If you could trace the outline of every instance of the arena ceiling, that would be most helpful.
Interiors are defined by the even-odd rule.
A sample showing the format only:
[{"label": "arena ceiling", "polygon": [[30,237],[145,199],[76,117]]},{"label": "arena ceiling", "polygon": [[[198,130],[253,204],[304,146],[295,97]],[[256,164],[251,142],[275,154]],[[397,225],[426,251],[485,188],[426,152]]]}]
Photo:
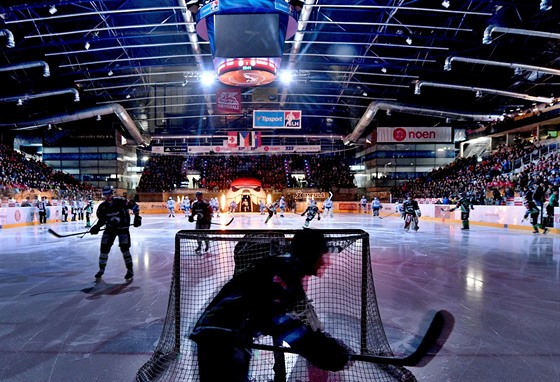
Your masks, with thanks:
[{"label": "arena ceiling", "polygon": [[[202,72],[214,70],[209,44],[194,32],[194,17],[185,0],[23,1],[1,0],[0,5],[0,129],[7,131],[27,130],[35,133],[55,127],[63,130],[96,129],[109,123],[123,126],[136,141],[146,145],[153,136],[220,136],[230,131],[251,130],[253,110],[302,110],[302,129],[289,131],[267,130],[262,135],[293,134],[299,136],[328,135],[358,141],[378,126],[432,126],[437,125],[472,126],[516,109],[553,102],[558,92],[560,19],[560,7],[547,0],[436,0],[386,0],[376,1],[306,0],[300,12],[297,34],[285,42],[280,72],[290,71],[294,77],[288,86],[277,80],[262,87],[242,87],[242,113],[222,115],[215,110],[216,84],[206,88],[201,82]],[[263,100],[254,95],[265,87],[270,89],[269,97]]]}]

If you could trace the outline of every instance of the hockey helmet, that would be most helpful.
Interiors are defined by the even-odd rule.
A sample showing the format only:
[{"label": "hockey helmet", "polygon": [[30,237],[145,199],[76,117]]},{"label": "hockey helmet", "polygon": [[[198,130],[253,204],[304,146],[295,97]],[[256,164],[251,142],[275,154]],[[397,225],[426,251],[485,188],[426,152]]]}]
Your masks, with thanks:
[{"label": "hockey helmet", "polygon": [[105,196],[108,195],[112,195],[114,191],[112,186],[104,186],[102,190],[102,194]]},{"label": "hockey helmet", "polygon": [[168,200],[172,200],[172,197],[169,197]]},{"label": "hockey helmet", "polygon": [[200,191],[197,191],[195,195],[196,197],[201,196],[204,194]]}]

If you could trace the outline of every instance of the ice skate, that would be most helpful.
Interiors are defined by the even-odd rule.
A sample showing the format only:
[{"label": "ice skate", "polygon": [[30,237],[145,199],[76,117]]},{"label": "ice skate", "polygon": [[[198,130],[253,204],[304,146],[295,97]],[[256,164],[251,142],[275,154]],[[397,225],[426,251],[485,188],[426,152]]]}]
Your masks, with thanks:
[{"label": "ice skate", "polygon": [[104,273],[104,271],[103,270],[99,270],[95,275],[96,276],[94,276],[97,281],[101,279]]},{"label": "ice skate", "polygon": [[128,271],[127,269],[127,272],[124,277],[125,281],[129,282],[132,281],[132,280],[134,276],[133,271],[129,269]]}]

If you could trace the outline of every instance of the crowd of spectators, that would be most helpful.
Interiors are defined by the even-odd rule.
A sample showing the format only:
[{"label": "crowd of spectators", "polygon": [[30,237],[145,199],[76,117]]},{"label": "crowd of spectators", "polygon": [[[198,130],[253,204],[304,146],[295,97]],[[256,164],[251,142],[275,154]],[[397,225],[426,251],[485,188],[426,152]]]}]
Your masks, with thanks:
[{"label": "crowd of spectators", "polygon": [[90,184],[83,182],[64,172],[55,170],[44,162],[16,151],[5,145],[0,142],[0,192],[3,197],[21,199],[18,195],[29,191],[48,192],[59,198],[68,198],[89,197],[93,195],[95,188]]},{"label": "crowd of spectators", "polygon": [[[181,185],[191,183],[194,188],[199,187],[214,191],[228,190],[232,181],[238,178],[251,177],[260,180],[264,189],[280,191],[287,188],[305,187],[312,187],[327,190],[338,188],[354,187],[353,178],[348,162],[344,157],[337,155],[328,156],[320,155],[311,155],[289,154],[279,155],[233,155],[225,156],[211,155],[181,156],[153,155],[145,167],[140,180],[138,188],[138,192],[158,192],[171,191]],[[294,174],[302,174],[306,177],[304,182],[296,181]],[[198,178],[189,179],[189,174],[198,174]]]},{"label": "crowd of spectators", "polygon": [[[396,186],[391,191],[394,198],[403,198],[410,193],[417,198],[442,198],[450,201],[460,193],[468,193],[476,204],[504,204],[507,198],[522,196],[529,190],[543,182],[547,188],[560,187],[560,155],[558,151],[545,155],[541,155],[542,149],[540,145],[523,140],[519,140],[510,145],[499,146],[492,154],[479,161],[475,156],[457,159],[448,165],[433,170],[426,175]],[[528,161],[529,156],[534,159]]]}]

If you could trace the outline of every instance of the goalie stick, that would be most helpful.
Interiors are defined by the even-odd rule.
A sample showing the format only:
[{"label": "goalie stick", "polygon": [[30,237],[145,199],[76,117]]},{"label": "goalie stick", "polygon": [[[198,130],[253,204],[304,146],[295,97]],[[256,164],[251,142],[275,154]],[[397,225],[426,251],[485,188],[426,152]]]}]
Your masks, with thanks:
[{"label": "goalie stick", "polygon": [[400,212],[394,212],[389,214],[388,214],[384,216],[377,216],[378,218],[383,219],[392,215],[399,213]]},{"label": "goalie stick", "polygon": [[[437,354],[447,340],[454,326],[455,321],[452,314],[444,310],[441,310],[436,313],[419,345],[411,354],[404,356],[391,356],[360,354],[350,354],[350,361],[360,361],[372,363],[395,365],[401,366],[420,367],[426,366]],[[279,351],[291,353],[297,353],[289,348],[270,346],[272,345],[253,344],[253,348],[257,349],[273,351]]]}]

